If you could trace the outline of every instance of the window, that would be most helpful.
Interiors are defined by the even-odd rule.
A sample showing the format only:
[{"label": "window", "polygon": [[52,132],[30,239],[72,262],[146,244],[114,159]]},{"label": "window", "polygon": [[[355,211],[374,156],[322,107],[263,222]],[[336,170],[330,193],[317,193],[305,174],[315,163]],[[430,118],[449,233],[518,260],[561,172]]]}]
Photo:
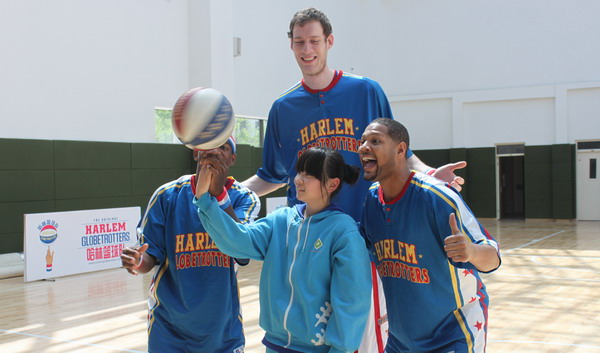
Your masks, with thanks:
[{"label": "window", "polygon": [[600,141],[583,141],[581,142],[577,142],[577,149],[580,150],[587,150],[600,149]]},{"label": "window", "polygon": [[[263,145],[267,119],[266,118],[247,116],[236,116],[236,122],[233,133],[237,143],[258,147],[262,147]],[[181,143],[173,133],[171,122],[171,116],[172,108],[155,107],[155,141],[159,143]]]},{"label": "window", "polygon": [[524,155],[525,151],[524,146],[524,144],[512,144],[508,145],[497,145],[496,148],[496,153],[498,156],[505,155]]},{"label": "window", "polygon": [[159,143],[174,143],[179,141],[175,136],[172,129],[171,120],[171,114],[172,108],[168,108],[156,107],[155,110],[155,141]]}]

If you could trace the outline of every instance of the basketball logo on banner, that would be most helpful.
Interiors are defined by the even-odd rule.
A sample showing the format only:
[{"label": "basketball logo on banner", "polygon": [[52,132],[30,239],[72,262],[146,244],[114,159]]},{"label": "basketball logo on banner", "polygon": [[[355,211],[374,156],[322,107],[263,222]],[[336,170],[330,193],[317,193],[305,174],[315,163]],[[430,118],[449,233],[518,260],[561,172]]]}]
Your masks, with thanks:
[{"label": "basketball logo on banner", "polygon": [[52,271],[54,252],[55,251],[51,251],[50,245],[58,238],[58,223],[53,220],[46,220],[41,223],[38,227],[40,241],[44,244],[48,246],[46,254],[46,271],[48,272]]}]

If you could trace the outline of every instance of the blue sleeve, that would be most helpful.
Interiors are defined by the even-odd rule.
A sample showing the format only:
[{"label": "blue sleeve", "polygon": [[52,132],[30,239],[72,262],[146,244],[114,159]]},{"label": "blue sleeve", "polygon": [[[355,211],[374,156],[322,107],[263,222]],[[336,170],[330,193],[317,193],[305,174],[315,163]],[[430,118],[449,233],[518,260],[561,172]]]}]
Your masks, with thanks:
[{"label": "blue sleeve", "polygon": [[[459,194],[452,189],[448,188],[453,194],[447,193],[446,200],[435,196],[432,203],[434,208],[433,212],[435,219],[439,242],[441,247],[443,247],[445,238],[451,235],[452,231],[449,222],[449,217],[451,213],[455,213],[457,225],[464,235],[473,243],[490,245],[494,247],[498,250],[498,245],[485,229],[478,221],[472,212],[464,202]],[[473,269],[477,268],[469,262],[456,262],[449,259],[453,266],[460,268]]]},{"label": "blue sleeve", "polygon": [[260,200],[257,195],[253,192],[248,190],[248,192],[241,192],[239,197],[234,201],[232,206],[236,215],[242,224],[251,223],[255,220],[260,210],[261,206]]},{"label": "blue sleeve", "polygon": [[282,136],[279,135],[279,120],[277,102],[275,102],[271,108],[268,119],[266,131],[263,148],[263,154],[262,159],[263,163],[261,168],[259,168],[256,174],[262,179],[268,182],[280,184],[280,183],[288,183],[288,167],[285,163],[285,155],[288,153],[294,153],[298,151],[283,151],[281,141]]},{"label": "blue sleeve", "polygon": [[157,189],[151,198],[148,204],[146,212],[138,225],[142,233],[140,244],[148,243],[149,245],[147,253],[155,258],[158,264],[163,263],[167,257],[166,250],[165,229],[166,231],[166,218],[162,203],[163,199]]},{"label": "blue sleeve", "polygon": [[221,252],[235,258],[249,258],[257,260],[264,260],[271,237],[272,226],[269,217],[264,218],[253,224],[241,224],[236,222],[225,212],[221,210],[215,198],[206,193],[198,199],[194,199],[194,204],[198,209],[198,215],[204,227]]},{"label": "blue sleeve", "polygon": [[330,297],[333,310],[328,322],[326,339],[326,343],[332,346],[329,352],[347,352],[360,346],[371,306],[371,272],[370,263],[367,251],[359,232],[353,231],[347,236],[340,237],[333,255],[334,266],[331,280]]}]

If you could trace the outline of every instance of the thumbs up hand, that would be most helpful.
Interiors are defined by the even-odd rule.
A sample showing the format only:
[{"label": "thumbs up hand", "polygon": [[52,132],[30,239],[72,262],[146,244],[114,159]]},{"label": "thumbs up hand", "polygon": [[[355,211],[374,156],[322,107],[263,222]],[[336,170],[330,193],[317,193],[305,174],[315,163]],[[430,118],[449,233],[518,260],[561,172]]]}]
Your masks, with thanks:
[{"label": "thumbs up hand", "polygon": [[121,256],[122,266],[130,273],[134,275],[138,275],[138,270],[141,268],[146,250],[148,249],[149,245],[146,243],[139,248],[135,247],[127,247],[123,249]]},{"label": "thumbs up hand", "polygon": [[449,259],[455,262],[467,262],[471,261],[475,254],[474,244],[467,239],[466,235],[462,233],[458,227],[455,214],[451,213],[449,217],[449,222],[452,234],[444,239],[444,249]]}]

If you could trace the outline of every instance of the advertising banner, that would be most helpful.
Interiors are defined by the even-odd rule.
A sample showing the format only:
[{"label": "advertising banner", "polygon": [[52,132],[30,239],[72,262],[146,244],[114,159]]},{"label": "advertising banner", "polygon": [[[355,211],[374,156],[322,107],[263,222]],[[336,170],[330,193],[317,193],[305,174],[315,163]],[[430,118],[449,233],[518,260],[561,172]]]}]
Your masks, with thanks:
[{"label": "advertising banner", "polygon": [[266,214],[269,214],[274,211],[280,208],[281,207],[286,207],[287,205],[287,197],[268,197],[270,198],[266,198]]},{"label": "advertising banner", "polygon": [[121,266],[120,255],[124,247],[133,245],[137,242],[136,227],[140,217],[140,207],[105,209],[32,214],[24,214],[25,230],[24,242],[25,264],[24,278],[25,282],[113,268]]}]

